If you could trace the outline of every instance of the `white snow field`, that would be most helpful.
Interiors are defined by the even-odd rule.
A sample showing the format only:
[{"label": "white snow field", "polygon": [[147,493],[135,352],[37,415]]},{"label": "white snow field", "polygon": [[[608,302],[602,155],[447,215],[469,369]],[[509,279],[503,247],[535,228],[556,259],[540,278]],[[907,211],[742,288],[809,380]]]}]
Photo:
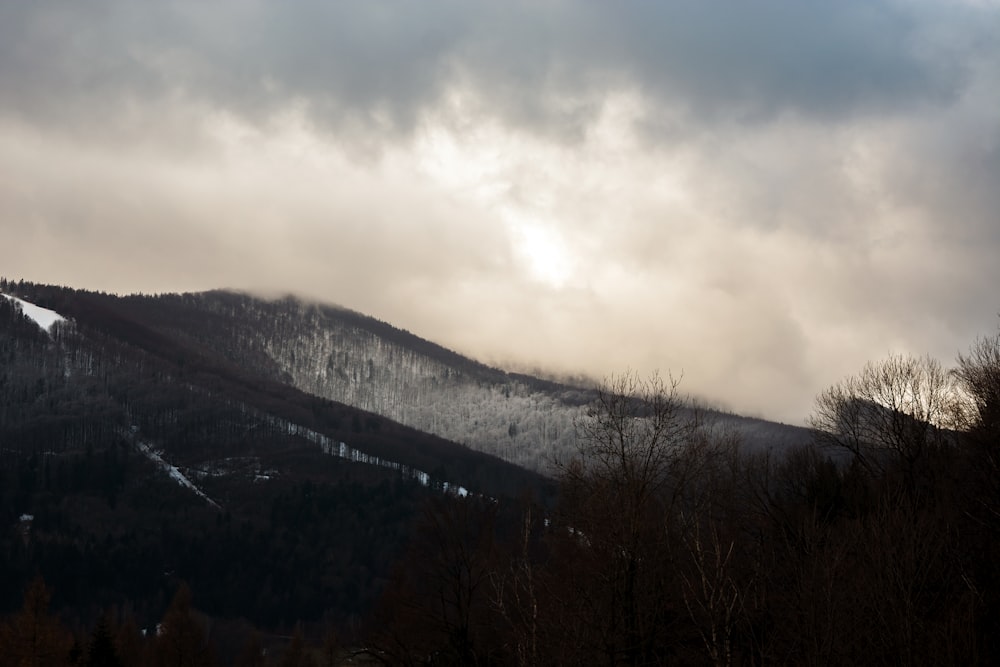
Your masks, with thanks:
[{"label": "white snow field", "polygon": [[47,332],[51,332],[52,327],[58,322],[67,320],[65,317],[54,311],[39,306],[14,296],[0,293],[0,295],[18,304],[24,314],[35,322],[42,329]]}]

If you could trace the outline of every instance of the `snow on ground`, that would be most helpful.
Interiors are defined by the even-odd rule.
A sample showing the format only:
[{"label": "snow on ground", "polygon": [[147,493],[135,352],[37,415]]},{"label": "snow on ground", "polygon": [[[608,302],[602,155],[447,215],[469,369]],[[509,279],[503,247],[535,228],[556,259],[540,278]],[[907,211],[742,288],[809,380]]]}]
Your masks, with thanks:
[{"label": "snow on ground", "polygon": [[191,490],[205,500],[216,509],[221,507],[203,492],[175,467],[167,462],[148,444],[140,441],[136,441],[137,448],[146,456],[155,463],[179,484]]},{"label": "snow on ground", "polygon": [[[431,476],[425,472],[395,461],[383,459],[360,451],[350,447],[343,442],[337,442],[326,436],[282,419],[290,435],[298,435],[320,446],[322,451],[326,454],[354,462],[377,466],[399,471],[404,477],[416,480],[424,486],[429,486],[431,482]],[[465,487],[447,482],[442,482],[442,488],[444,492],[466,498],[470,493]]]},{"label": "snow on ground", "polygon": [[50,332],[55,323],[66,320],[66,318],[54,311],[44,308],[10,295],[0,293],[0,295],[18,304],[25,315],[37,323],[39,327],[48,332]]}]

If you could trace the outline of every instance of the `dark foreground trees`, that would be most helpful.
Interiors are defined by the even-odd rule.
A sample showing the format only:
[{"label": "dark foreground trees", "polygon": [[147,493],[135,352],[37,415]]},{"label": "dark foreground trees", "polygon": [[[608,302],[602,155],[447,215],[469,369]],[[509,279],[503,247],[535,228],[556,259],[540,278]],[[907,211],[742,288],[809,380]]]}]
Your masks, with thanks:
[{"label": "dark foreground trees", "polygon": [[66,664],[73,641],[71,635],[49,610],[50,592],[41,578],[35,578],[26,589],[22,608],[19,612],[0,624],[0,656],[4,664],[9,664],[15,667],[36,667],[61,666]]},{"label": "dark foreground trees", "polygon": [[980,635],[988,637],[983,654],[994,660],[1000,660],[1000,569],[996,565],[1000,560],[1000,450],[1000,331],[991,336],[981,338],[974,343],[967,354],[960,355],[955,373],[967,398],[963,435],[966,477],[961,482],[965,491],[962,507],[965,519],[961,526],[965,556],[964,568],[970,573],[970,587],[978,602],[975,622]]},{"label": "dark foreground trees", "polygon": [[883,360],[866,364],[860,373],[842,380],[820,394],[816,402],[816,409],[810,421],[821,445],[845,450],[869,475],[880,477],[891,471],[902,475],[909,492],[917,493],[920,485],[932,486],[937,460],[943,449],[954,445],[954,428],[959,425],[964,409],[956,375],[947,371],[939,362],[929,357],[893,355]]},{"label": "dark foreground trees", "polygon": [[563,498],[559,516],[561,526],[572,535],[563,546],[563,557],[577,562],[565,582],[570,588],[565,613],[579,616],[577,645],[585,648],[584,655],[601,656],[602,662],[635,664],[652,660],[663,649],[662,635],[678,611],[662,604],[674,583],[669,575],[677,505],[687,479],[696,465],[692,435],[697,425],[677,391],[678,381],[653,377],[645,381],[629,374],[613,379],[600,390],[598,398],[579,427],[579,457],[561,467]]},{"label": "dark foreground trees", "polygon": [[[579,427],[578,456],[558,464],[562,500],[553,512],[524,501],[516,506],[488,503],[470,523],[467,512],[475,506],[465,501],[447,511],[462,518],[460,525],[495,526],[491,540],[465,528],[452,535],[466,535],[458,542],[441,534],[442,519],[433,520],[427,537],[437,546],[437,557],[421,557],[420,542],[392,587],[397,600],[387,599],[397,615],[381,617],[382,626],[396,629],[379,637],[375,653],[389,664],[634,665],[701,662],[732,663],[736,638],[755,579],[736,521],[736,486],[739,480],[738,450],[733,439],[711,429],[678,391],[678,381],[654,376],[647,381],[629,374],[608,381]],[[460,625],[449,619],[461,610],[469,615]],[[441,568],[441,562],[466,565]]]},{"label": "dark foreground trees", "polygon": [[[833,648],[856,645],[855,653],[870,661],[895,659],[902,664],[989,664],[1000,658],[996,637],[998,579],[995,566],[1000,533],[996,501],[1000,487],[995,454],[1000,441],[994,416],[1000,407],[1000,334],[977,341],[968,354],[959,356],[957,369],[949,372],[932,359],[897,356],[866,365],[860,374],[850,377],[820,395],[813,421],[819,443],[848,454],[839,492],[843,499],[833,521],[827,521],[825,543],[841,550],[837,560],[850,568],[835,579],[837,588],[847,604],[835,621],[845,626]],[[848,611],[858,620],[845,625]]]},{"label": "dark foreground trees", "polygon": [[[862,665],[992,665],[1000,656],[996,639],[1000,625],[1000,502],[1000,421],[1000,335],[978,341],[952,372],[931,359],[896,356],[874,363],[819,396],[814,421],[816,441],[793,451],[744,453],[737,437],[707,424],[680,394],[676,381],[627,375],[608,381],[578,432],[578,457],[559,466],[560,498],[557,508],[499,502],[461,511],[485,512],[478,521],[464,514],[463,525],[494,525],[491,540],[466,529],[460,544],[429,532],[443,552],[462,553],[478,572],[467,603],[442,606],[441,582],[464,583],[469,567],[444,572],[434,559],[410,558],[399,581],[422,582],[424,593],[397,599],[397,631],[413,618],[437,628],[439,639],[393,655],[375,642],[387,664],[590,665]],[[435,605],[469,612],[462,627],[435,611]],[[454,643],[457,627],[478,628],[475,643]]]}]

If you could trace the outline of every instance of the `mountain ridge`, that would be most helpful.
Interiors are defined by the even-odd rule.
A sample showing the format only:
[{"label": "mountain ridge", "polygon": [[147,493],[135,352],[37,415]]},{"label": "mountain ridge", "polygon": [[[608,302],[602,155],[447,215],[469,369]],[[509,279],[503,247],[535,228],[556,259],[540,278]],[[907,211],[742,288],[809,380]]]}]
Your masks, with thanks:
[{"label": "mountain ridge", "polygon": [[[496,368],[470,358],[386,322],[343,307],[306,300],[288,294],[269,299],[234,289],[177,294],[109,296],[87,292],[80,302],[92,311],[94,300],[111,298],[130,310],[127,335],[155,349],[180,340],[217,366],[220,358],[227,362],[220,373],[239,376],[249,367],[268,378],[310,394],[362,409],[543,473],[551,473],[553,461],[571,459],[575,452],[575,425],[596,395],[594,387],[579,387]],[[702,408],[702,415],[739,434],[750,448],[789,447],[809,440],[808,429]],[[21,290],[46,299],[46,290],[29,285]],[[49,306],[58,306],[59,299],[49,294]],[[87,320],[92,312],[73,312]]]},{"label": "mountain ridge", "polygon": [[[143,352],[176,366],[175,372],[202,389],[231,392],[233,398],[258,407],[265,402],[278,416],[297,421],[307,428],[317,428],[315,420],[301,410],[307,405],[311,411],[326,408],[348,416],[358,433],[351,433],[362,447],[374,448],[371,454],[385,458],[401,456],[401,462],[416,467],[438,467],[439,463],[420,458],[418,450],[408,452],[394,451],[383,443],[371,442],[371,434],[364,432],[376,430],[393,433],[394,437],[407,431],[405,426],[391,427],[383,416],[367,411],[353,412],[350,406],[336,407],[337,403],[302,392],[282,382],[274,370],[263,373],[215,353],[213,349],[190,336],[177,337],[164,330],[163,323],[135,317],[116,306],[136,297],[118,297],[90,292],[19,283],[20,289],[12,290],[40,305],[70,318],[68,328],[78,328],[84,337],[98,332],[112,341],[121,340]],[[73,335],[64,331],[56,334],[62,343]],[[463,456],[482,457],[479,453],[463,448]]]},{"label": "mountain ridge", "polygon": [[41,573],[55,592],[55,607],[79,614],[110,605],[126,605],[144,627],[160,618],[179,579],[189,582],[212,615],[234,618],[245,616],[263,627],[280,627],[285,620],[330,618],[344,628],[369,613],[427,501],[468,492],[472,503],[527,495],[551,503],[553,483],[536,473],[369,412],[309,394],[278,380],[274,368],[264,373],[226,358],[192,336],[178,336],[153,318],[137,316],[136,301],[105,294],[0,280],[0,290],[68,317],[46,333],[12,299],[0,298],[0,550],[8,556],[0,575],[0,615],[13,609],[26,582]]},{"label": "mountain ridge", "polygon": [[[126,605],[144,627],[158,620],[179,579],[189,582],[209,614],[222,618],[248,617],[258,627],[287,628],[291,621],[329,619],[341,628],[353,627],[373,609],[429,503],[466,503],[495,509],[515,534],[521,503],[535,503],[541,516],[555,505],[557,489],[550,462],[576,454],[576,427],[595,391],[489,367],[401,329],[356,312],[286,296],[273,301],[224,290],[182,294],[124,296],[0,279],[0,290],[65,317],[46,332],[9,299],[0,299],[0,549],[11,556],[0,576],[0,614],[11,610],[26,582],[40,572],[57,593],[54,603],[74,614],[103,605]],[[743,434],[760,424],[762,442],[775,439],[768,423],[715,414],[714,419],[740,421]]]}]

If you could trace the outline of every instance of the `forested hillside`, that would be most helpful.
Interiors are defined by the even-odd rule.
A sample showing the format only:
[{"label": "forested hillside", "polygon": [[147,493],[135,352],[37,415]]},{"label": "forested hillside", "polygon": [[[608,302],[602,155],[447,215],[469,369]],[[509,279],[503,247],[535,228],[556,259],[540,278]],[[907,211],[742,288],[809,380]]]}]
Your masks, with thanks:
[{"label": "forested hillside", "polygon": [[[619,375],[590,393],[491,370],[366,317],[289,300],[269,302],[227,293],[126,297],[0,281],[0,292],[18,295],[27,305],[0,296],[0,580],[0,654],[28,664],[469,665],[995,664],[999,655],[1000,585],[995,564],[1000,556],[1000,333],[980,338],[949,368],[934,359],[891,354],[819,394],[809,431],[788,431],[726,414],[706,419],[672,377]],[[481,415],[503,413],[495,404],[547,395],[574,416],[571,440],[549,478],[376,414],[311,394],[296,385],[295,377],[349,388],[358,400],[408,411],[425,404],[436,420],[477,420],[472,396],[482,396]],[[31,303],[53,311],[43,326],[26,314]],[[92,663],[93,655],[111,656],[118,662]]]},{"label": "forested hillside", "polygon": [[554,457],[571,451],[574,421],[582,415],[582,406],[592,398],[592,391],[558,385],[489,368],[387,324],[343,309],[307,303],[291,297],[272,302],[236,293],[212,292],[160,297],[129,297],[136,307],[161,326],[218,351],[236,363],[269,368],[276,378],[286,379],[301,390],[376,413],[412,427],[537,470],[546,470]]},{"label": "forested hillside", "polygon": [[[595,398],[593,388],[573,387],[488,367],[378,320],[343,309],[306,302],[290,297],[271,301],[231,292],[217,291],[197,294],[121,297],[114,305],[157,335],[179,341],[279,382],[286,382],[307,393],[352,406],[547,474],[552,472],[552,462],[573,456],[576,424],[584,416],[586,405]],[[739,433],[749,448],[786,448],[809,441],[808,430],[701,409],[701,417]]]},{"label": "forested hillside", "polygon": [[14,301],[0,296],[0,545],[5,560],[0,579],[0,614],[14,610],[26,582],[40,573],[54,592],[53,604],[86,624],[110,606],[127,611],[143,628],[157,622],[179,581],[189,582],[204,609],[221,618],[246,618],[264,628],[281,629],[303,621],[341,627],[359,623],[377,599],[426,498],[462,491],[497,497],[525,492],[545,497],[548,483],[532,473],[450,442],[400,426],[384,418],[309,395],[217,355],[192,340],[158,332],[131,315],[128,303],[114,296],[0,282],[0,292],[15,292],[66,316],[47,331],[26,316]]}]

